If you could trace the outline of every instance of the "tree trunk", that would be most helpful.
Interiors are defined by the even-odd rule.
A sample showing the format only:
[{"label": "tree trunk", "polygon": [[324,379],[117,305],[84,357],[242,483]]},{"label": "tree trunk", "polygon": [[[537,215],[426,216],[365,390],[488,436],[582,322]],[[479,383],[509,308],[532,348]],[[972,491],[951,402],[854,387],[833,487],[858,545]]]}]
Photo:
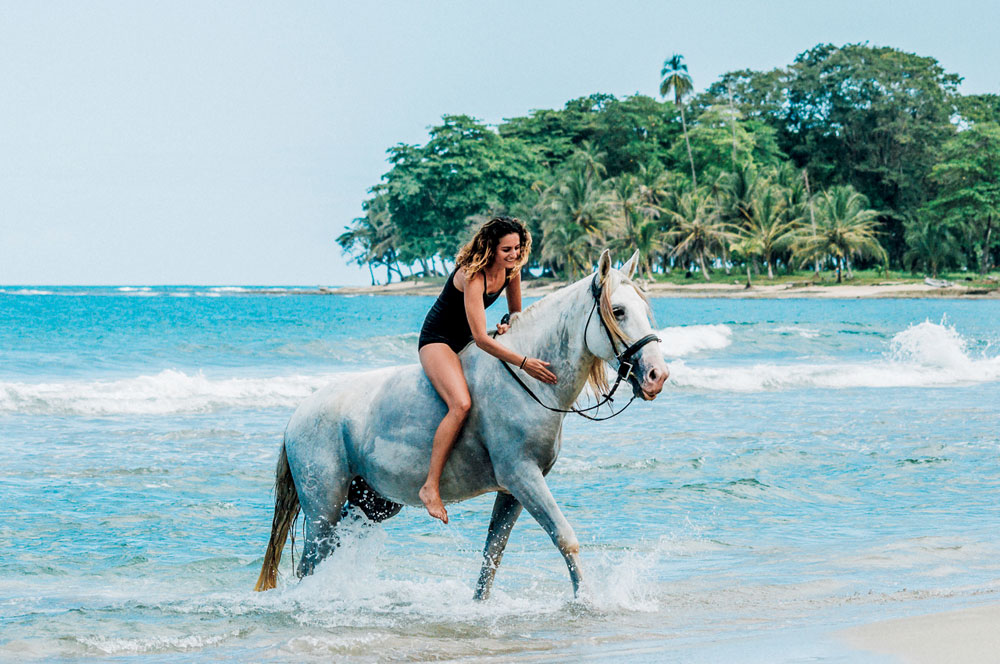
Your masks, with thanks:
[{"label": "tree trunk", "polygon": [[[815,237],[816,232],[816,226],[813,203],[811,195],[807,169],[803,169],[803,175],[809,208],[812,232]],[[820,274],[820,263],[819,258],[817,255],[814,259],[814,269],[817,276]]]},{"label": "tree trunk", "polygon": [[838,284],[842,283],[842,260],[839,256],[836,260],[836,264],[837,282]]},{"label": "tree trunk", "polygon": [[991,252],[990,243],[993,226],[993,216],[991,214],[987,216],[987,223],[983,247],[983,257],[980,263],[981,274],[985,274],[988,273],[991,267]]},{"label": "tree trunk", "polygon": [[746,267],[747,281],[744,289],[749,289],[752,287],[751,276],[751,270],[750,261],[749,258],[746,262]]},{"label": "tree trunk", "polygon": [[710,278],[707,267],[705,263],[703,255],[698,255],[698,262],[699,266],[702,271],[705,280],[708,282],[710,281]]},{"label": "tree trunk", "polygon": [[730,121],[732,132],[732,150],[731,159],[734,173],[736,169],[736,148],[737,144],[735,126],[735,109],[733,103],[733,99],[731,85],[727,84],[727,90],[729,98],[730,114]]},{"label": "tree trunk", "polygon": [[371,285],[374,286],[376,285],[376,281],[374,275],[372,262],[368,262],[367,264],[369,269],[371,280]]},{"label": "tree trunk", "polygon": [[677,103],[680,109],[682,120],[682,127],[691,169],[693,188],[697,188],[695,168],[693,160],[693,156],[686,127],[686,123],[683,105],[678,98]]}]

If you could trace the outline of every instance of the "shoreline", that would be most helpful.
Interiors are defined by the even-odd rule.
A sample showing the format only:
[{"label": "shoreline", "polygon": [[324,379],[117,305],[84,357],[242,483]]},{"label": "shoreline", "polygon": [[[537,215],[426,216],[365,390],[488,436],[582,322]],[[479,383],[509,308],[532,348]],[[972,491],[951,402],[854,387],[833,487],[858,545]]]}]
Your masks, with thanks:
[{"label": "shoreline", "polygon": [[892,657],[902,662],[916,664],[939,664],[952,662],[966,664],[997,662],[1000,651],[1000,604],[986,604],[971,607],[870,623],[851,627],[836,634],[841,640],[855,649]]},{"label": "shoreline", "polygon": [[[802,298],[819,299],[880,299],[945,298],[978,299],[1000,299],[1000,289],[988,289],[980,287],[968,287],[954,284],[947,287],[937,287],[920,282],[890,282],[868,285],[836,284],[826,285],[793,283],[756,285],[747,290],[743,284],[728,284],[716,283],[678,284],[657,283],[646,286],[646,294],[651,297],[696,298],[735,298],[758,299]],[[442,284],[414,282],[398,282],[386,285],[353,287],[319,288],[317,292],[321,294],[346,295],[421,295],[436,296],[440,291]],[[522,282],[522,293],[523,297],[542,297],[566,285],[562,283],[550,283],[535,285],[530,282]]]}]

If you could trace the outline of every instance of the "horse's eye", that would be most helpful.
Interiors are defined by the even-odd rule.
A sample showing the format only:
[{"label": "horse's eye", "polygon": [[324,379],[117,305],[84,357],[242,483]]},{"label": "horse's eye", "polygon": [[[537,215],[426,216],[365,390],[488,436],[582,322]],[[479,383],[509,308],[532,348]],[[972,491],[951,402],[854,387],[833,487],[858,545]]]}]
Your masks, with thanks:
[{"label": "horse's eye", "polygon": [[613,315],[618,319],[622,319],[625,315],[625,311],[624,307],[617,306],[612,308]]}]

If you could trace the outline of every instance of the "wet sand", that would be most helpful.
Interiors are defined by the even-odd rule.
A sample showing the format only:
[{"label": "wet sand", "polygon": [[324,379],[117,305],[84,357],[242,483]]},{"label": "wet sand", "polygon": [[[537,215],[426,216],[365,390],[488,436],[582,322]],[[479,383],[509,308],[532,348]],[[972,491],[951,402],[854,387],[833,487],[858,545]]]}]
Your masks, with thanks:
[{"label": "wet sand", "polygon": [[893,657],[906,664],[983,664],[1000,662],[1000,603],[953,611],[873,623],[849,629],[839,634],[846,642],[857,649]]}]

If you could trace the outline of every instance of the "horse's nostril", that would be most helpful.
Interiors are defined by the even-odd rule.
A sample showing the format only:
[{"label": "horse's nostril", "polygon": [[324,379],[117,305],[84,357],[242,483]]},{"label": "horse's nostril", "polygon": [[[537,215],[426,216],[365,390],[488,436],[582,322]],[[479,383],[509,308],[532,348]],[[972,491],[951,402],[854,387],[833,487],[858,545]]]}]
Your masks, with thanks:
[{"label": "horse's nostril", "polygon": [[669,374],[669,370],[660,370],[656,368],[651,368],[648,373],[648,380],[655,383],[665,381]]}]

